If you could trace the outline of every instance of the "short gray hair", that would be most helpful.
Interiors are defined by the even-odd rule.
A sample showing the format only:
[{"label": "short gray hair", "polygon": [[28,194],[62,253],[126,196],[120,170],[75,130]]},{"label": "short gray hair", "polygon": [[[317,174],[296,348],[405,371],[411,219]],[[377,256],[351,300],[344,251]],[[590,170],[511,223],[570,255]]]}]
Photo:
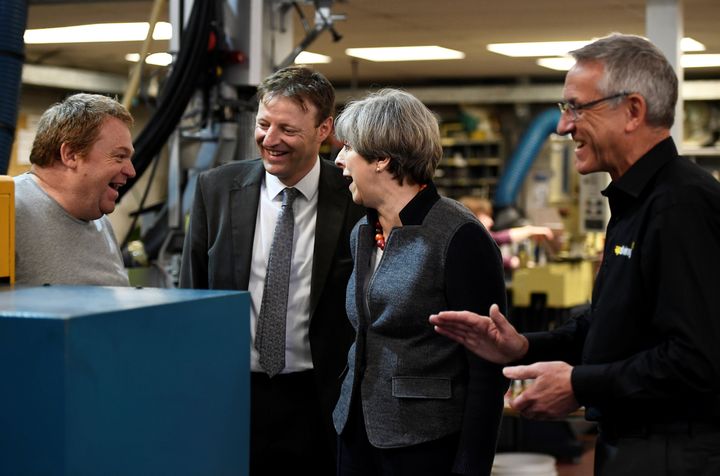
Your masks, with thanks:
[{"label": "short gray hair", "polygon": [[56,160],[60,160],[60,148],[63,143],[67,143],[73,151],[84,153],[96,142],[105,119],[109,117],[117,118],[131,128],[133,124],[132,116],[125,107],[116,100],[106,96],[95,94],[78,93],[68,97],[63,101],[53,105],[42,114],[30,154],[30,162],[41,167],[49,166]]},{"label": "short gray hair", "polygon": [[579,49],[569,52],[577,62],[600,61],[604,66],[604,75],[598,87],[604,96],[622,92],[637,93],[643,96],[647,104],[647,121],[650,126],[670,128],[674,122],[675,108],[678,96],[678,81],[676,73],[662,52],[646,38],[638,36],[613,33]]},{"label": "short gray hair", "polygon": [[388,170],[401,185],[407,177],[412,183],[423,184],[430,181],[443,154],[437,117],[416,97],[404,91],[387,88],[370,94],[363,99],[351,102],[345,108],[336,120],[335,132],[338,139],[349,144],[355,151],[370,162],[390,157]]}]

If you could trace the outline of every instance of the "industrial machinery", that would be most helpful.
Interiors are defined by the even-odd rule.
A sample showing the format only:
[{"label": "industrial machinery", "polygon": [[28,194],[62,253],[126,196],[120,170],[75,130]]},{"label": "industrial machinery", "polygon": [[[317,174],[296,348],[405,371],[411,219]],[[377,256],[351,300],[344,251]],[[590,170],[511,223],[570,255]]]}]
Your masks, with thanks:
[{"label": "industrial machinery", "polygon": [[15,253],[14,249],[15,237],[14,225],[15,221],[14,192],[14,183],[12,178],[8,176],[0,176],[0,283],[6,283],[13,284],[15,280]]},{"label": "industrial machinery", "polygon": [[4,422],[0,440],[0,475],[50,474],[63,476],[87,474],[247,475],[249,455],[249,407],[250,397],[249,352],[241,350],[249,348],[249,293],[232,291],[86,286],[39,286],[0,291],[0,371],[5,391],[0,393],[0,421]]},{"label": "industrial machinery", "polygon": [[[344,17],[331,12],[333,0],[292,1],[286,0],[222,0],[194,1],[171,0],[170,17],[174,33],[170,47],[176,58],[158,96],[156,110],[146,127],[136,139],[134,165],[138,174],[120,192],[121,198],[147,170],[154,175],[161,149],[167,145],[169,160],[167,203],[156,206],[146,206],[144,197],[136,216],[137,223],[142,215],[150,215],[149,224],[139,232],[142,248],[135,242],[132,253],[126,250],[138,227],[135,222],[120,246],[125,250],[126,264],[132,266],[147,260],[160,277],[144,275],[154,285],[172,286],[177,283],[185,223],[192,203],[197,175],[202,171],[227,162],[255,157],[257,152],[252,136],[256,109],[255,89],[262,79],[277,69],[287,66],[323,32],[328,31],[335,42],[341,39],[333,24]],[[298,45],[293,45],[293,15],[298,16],[305,30],[305,36]],[[314,24],[310,25],[305,15],[309,8],[314,11]]]},{"label": "industrial machinery", "polygon": [[[551,136],[543,156],[534,161],[535,173],[528,174],[535,178],[527,184],[526,211],[534,225],[548,226],[558,235],[552,246],[540,246],[531,240],[521,245],[521,254],[526,255],[520,268],[513,271],[510,287],[511,292],[512,318],[516,327],[523,331],[536,331],[545,330],[563,322],[571,316],[573,312],[590,302],[596,270],[603,244],[604,231],[609,219],[609,207],[601,192],[609,182],[609,176],[605,172],[579,176],[572,165],[575,144],[570,140],[559,136]],[[527,158],[524,163],[525,172],[531,167]],[[548,131],[552,122],[548,120]]]}]

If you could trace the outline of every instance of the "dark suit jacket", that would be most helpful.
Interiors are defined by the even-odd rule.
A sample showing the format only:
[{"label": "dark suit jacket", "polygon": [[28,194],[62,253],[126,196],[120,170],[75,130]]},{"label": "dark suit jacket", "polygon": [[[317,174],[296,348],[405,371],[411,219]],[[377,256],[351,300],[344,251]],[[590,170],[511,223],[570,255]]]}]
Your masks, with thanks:
[{"label": "dark suit jacket", "polygon": [[[205,289],[248,290],[253,243],[260,190],[265,168],[260,159],[230,163],[202,173],[198,179],[193,208],[184,244],[180,281],[180,287]],[[347,282],[352,269],[352,261],[349,249],[349,235],[353,226],[364,213],[364,209],[354,204],[340,169],[329,161],[321,160],[316,230],[310,294],[311,318],[309,333],[310,344],[317,385],[329,431],[332,431],[331,414],[339,394],[340,377],[347,360],[347,351],[353,340],[354,332],[345,314],[345,295]]]}]

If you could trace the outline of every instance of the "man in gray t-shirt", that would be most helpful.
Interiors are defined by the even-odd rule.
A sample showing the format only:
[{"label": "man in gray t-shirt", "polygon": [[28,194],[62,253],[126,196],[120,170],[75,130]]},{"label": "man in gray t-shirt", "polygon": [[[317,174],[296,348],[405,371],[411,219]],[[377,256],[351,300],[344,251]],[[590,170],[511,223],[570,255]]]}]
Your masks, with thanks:
[{"label": "man in gray t-shirt", "polygon": [[107,215],[114,210],[119,188],[136,175],[131,160],[133,149],[130,130],[134,119],[119,102],[104,96],[88,94],[76,94],[53,106],[44,113],[40,120],[30,156],[31,171],[15,178],[16,284],[72,284],[122,286],[129,285],[118,245]]},{"label": "man in gray t-shirt", "polygon": [[16,280],[18,284],[74,284],[128,286],[128,279],[111,225],[107,217],[103,216],[95,220],[86,221],[78,219],[68,213],[36,183],[32,173],[27,173],[15,178],[16,196],[16,218],[15,227],[17,239],[16,244]]}]

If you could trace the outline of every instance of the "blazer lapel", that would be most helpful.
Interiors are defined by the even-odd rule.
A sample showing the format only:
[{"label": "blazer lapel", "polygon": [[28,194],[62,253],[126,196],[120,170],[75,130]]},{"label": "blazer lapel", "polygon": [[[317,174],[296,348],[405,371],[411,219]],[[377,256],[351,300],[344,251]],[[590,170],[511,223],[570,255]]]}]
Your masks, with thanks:
[{"label": "blazer lapel", "polygon": [[316,227],[310,300],[310,315],[313,315],[328,276],[335,254],[338,242],[344,229],[346,219],[345,214],[348,204],[348,195],[345,188],[346,184],[343,180],[332,180],[338,177],[333,174],[335,166],[321,159],[321,167],[318,196]]},{"label": "blazer lapel", "polygon": [[370,326],[371,318],[369,312],[366,296],[367,281],[370,279],[372,272],[370,268],[371,256],[375,251],[374,233],[374,229],[370,229],[370,224],[363,224],[359,227],[357,239],[357,247],[355,251],[355,261],[354,265],[356,294],[356,309],[358,309],[358,333],[364,335],[364,330]]},{"label": "blazer lapel", "polygon": [[259,161],[254,167],[248,169],[248,173],[241,176],[236,177],[230,195],[231,224],[232,236],[232,255],[234,266],[235,280],[238,289],[248,289],[256,220],[259,203],[259,194],[264,171],[263,164]]}]

